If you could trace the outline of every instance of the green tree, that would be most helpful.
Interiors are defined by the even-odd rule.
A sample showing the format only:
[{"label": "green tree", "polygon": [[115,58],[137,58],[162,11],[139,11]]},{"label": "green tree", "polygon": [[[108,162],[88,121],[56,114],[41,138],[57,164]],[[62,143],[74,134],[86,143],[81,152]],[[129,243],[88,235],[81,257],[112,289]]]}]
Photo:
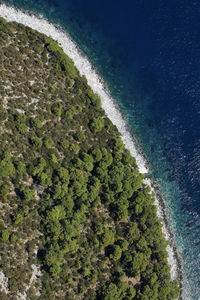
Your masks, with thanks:
[{"label": "green tree", "polygon": [[114,245],[113,248],[113,250],[110,256],[114,261],[116,261],[120,259],[122,254],[122,250],[119,245]]},{"label": "green tree", "polygon": [[105,228],[104,232],[101,238],[102,240],[103,246],[106,247],[109,245],[110,245],[114,244],[115,240],[115,231],[111,228]]},{"label": "green tree", "polygon": [[84,167],[85,167],[88,172],[89,170],[89,172],[93,170],[93,157],[90,155],[86,153],[83,153],[81,157],[84,163]]},{"label": "green tree", "polygon": [[53,142],[52,138],[45,138],[44,143],[44,144],[48,150],[49,149],[52,148],[54,145],[54,140]]},{"label": "green tree", "polygon": [[61,117],[62,111],[62,107],[61,103],[56,103],[52,105],[51,110],[54,115],[59,117],[60,115]]},{"label": "green tree", "polygon": [[95,162],[99,162],[102,158],[102,154],[100,149],[99,148],[95,148],[92,150],[92,154],[94,158]]},{"label": "green tree", "polygon": [[31,118],[31,123],[30,121],[31,125],[31,126],[36,127],[34,128],[41,129],[43,126],[42,121],[37,117],[33,118]]},{"label": "green tree", "polygon": [[59,205],[58,205],[56,206],[52,209],[52,210],[48,212],[48,217],[49,221],[61,221],[59,220],[64,219],[65,215],[65,211],[63,206]]},{"label": "green tree", "polygon": [[40,138],[36,137],[32,137],[30,140],[31,144],[36,148],[41,148],[42,146],[42,140]]},{"label": "green tree", "polygon": [[103,129],[104,125],[104,119],[102,117],[98,117],[93,119],[92,119],[89,124],[89,126],[90,130],[94,133],[100,132]]},{"label": "green tree", "polygon": [[4,178],[8,178],[6,177],[14,175],[15,171],[15,168],[12,162],[10,153],[8,152],[4,152],[4,153],[0,159],[0,177]]},{"label": "green tree", "polygon": [[5,230],[2,230],[0,234],[1,234],[1,240],[4,242],[8,241],[10,234],[8,230],[4,229]]},{"label": "green tree", "polygon": [[26,134],[28,130],[28,127],[23,123],[19,124],[17,126],[18,131],[22,134]]},{"label": "green tree", "polygon": [[35,191],[30,189],[26,187],[24,187],[20,190],[20,194],[21,198],[28,202],[31,200],[34,200],[35,198]]}]

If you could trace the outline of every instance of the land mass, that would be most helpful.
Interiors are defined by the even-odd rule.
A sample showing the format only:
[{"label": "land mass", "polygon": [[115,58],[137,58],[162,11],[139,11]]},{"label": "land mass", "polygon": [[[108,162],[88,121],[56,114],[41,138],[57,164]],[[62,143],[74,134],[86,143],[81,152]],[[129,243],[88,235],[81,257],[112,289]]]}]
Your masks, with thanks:
[{"label": "land mass", "polygon": [[72,61],[63,51],[54,40],[30,28],[14,22],[7,22],[1,18],[0,23],[0,129],[1,133],[0,154],[0,184],[1,206],[0,231],[1,299],[116,299],[158,299],[163,300],[179,298],[178,280],[171,281],[166,249],[167,243],[162,232],[162,225],[157,216],[157,209],[154,203],[154,196],[144,183],[135,160],[125,148],[117,129],[106,116],[101,107],[101,101],[98,95],[93,92],[84,76],[80,76]]}]

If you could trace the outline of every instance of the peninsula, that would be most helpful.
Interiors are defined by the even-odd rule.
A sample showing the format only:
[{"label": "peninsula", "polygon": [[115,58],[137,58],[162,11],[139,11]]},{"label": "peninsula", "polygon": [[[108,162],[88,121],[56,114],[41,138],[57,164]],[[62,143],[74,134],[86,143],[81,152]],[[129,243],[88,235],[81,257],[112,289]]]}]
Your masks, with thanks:
[{"label": "peninsula", "polygon": [[1,136],[0,149],[0,192],[1,196],[0,239],[0,299],[7,299],[134,299],[158,299],[162,300],[177,299],[179,295],[178,280],[171,280],[166,248],[168,243],[163,235],[161,222],[157,215],[157,208],[154,204],[155,198],[143,180],[144,176],[140,173],[135,159],[125,147],[117,128],[106,115],[101,105],[101,99],[89,86],[86,77],[81,75],[72,61],[53,39],[19,23],[9,22],[0,18],[0,132]]}]

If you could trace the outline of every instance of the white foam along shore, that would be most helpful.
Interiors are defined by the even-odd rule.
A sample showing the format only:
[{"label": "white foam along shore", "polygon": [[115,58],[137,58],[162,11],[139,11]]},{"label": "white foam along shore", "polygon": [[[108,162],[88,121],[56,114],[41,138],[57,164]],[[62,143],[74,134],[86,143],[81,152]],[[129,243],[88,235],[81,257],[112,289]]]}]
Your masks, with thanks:
[{"label": "white foam along shore", "polygon": [[154,203],[157,207],[157,215],[161,220],[163,227],[162,226],[162,231],[166,238],[169,243],[167,247],[168,257],[168,263],[170,267],[170,272],[172,281],[173,280],[177,278],[178,278],[180,283],[182,281],[182,277],[181,264],[180,260],[176,247],[174,243],[174,237],[172,231],[172,229],[168,220],[166,208],[164,199],[159,188],[159,187],[154,179],[150,178],[145,178],[143,182],[151,188],[151,193],[154,192],[155,194],[155,201]]},{"label": "white foam along shore", "polygon": [[[81,75],[85,75],[89,84],[92,88],[94,92],[100,96],[103,108],[106,114],[112,122],[118,129],[122,136],[122,139],[126,147],[135,158],[140,172],[145,174],[149,172],[148,163],[142,153],[138,150],[138,146],[127,127],[127,123],[123,117],[114,101],[105,87],[105,84],[103,80],[99,75],[88,59],[82,52],[71,38],[60,26],[56,26],[40,16],[29,12],[25,12],[10,6],[4,4],[0,4],[0,17],[4,18],[8,21],[14,21],[21,23],[55,39],[65,52],[73,61]],[[171,270],[171,278],[174,279],[178,276],[178,266],[177,255],[172,246],[168,246],[167,248],[169,256],[168,260]],[[171,234],[170,234],[163,217],[162,206],[157,198],[156,203],[158,210],[158,216],[162,218],[163,222],[163,231],[170,242],[171,238]],[[150,185],[151,189],[155,191],[151,181],[146,181],[147,184]]]},{"label": "white foam along shore", "polygon": [[105,85],[102,79],[97,73],[95,69],[91,64],[88,59],[80,50],[67,33],[57,26],[56,27],[51,23],[44,19],[32,14],[25,13],[22,11],[6,5],[2,4],[0,7],[0,16],[4,18],[9,21],[15,21],[21,23],[34,29],[51,37],[58,42],[64,51],[73,61],[75,65],[79,71],[81,75],[85,75],[87,79],[88,83],[92,88],[94,92],[98,94],[101,98],[102,103],[102,107],[106,114],[122,135],[122,139],[126,147],[131,153],[135,158],[138,166],[141,173],[147,173],[148,171],[147,163],[143,156],[138,151],[136,144],[133,140],[133,138],[130,133],[127,129],[126,122],[119,111],[116,107],[114,101],[106,90]]}]

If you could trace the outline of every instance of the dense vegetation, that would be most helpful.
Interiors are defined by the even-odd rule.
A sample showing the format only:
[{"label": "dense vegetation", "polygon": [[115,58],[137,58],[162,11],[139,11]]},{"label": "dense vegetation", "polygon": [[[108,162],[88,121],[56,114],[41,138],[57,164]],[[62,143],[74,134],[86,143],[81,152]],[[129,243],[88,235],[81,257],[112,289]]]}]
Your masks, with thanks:
[{"label": "dense vegetation", "polygon": [[7,23],[1,18],[0,25],[0,131],[1,136],[0,151],[0,194],[1,198],[0,225],[0,268],[7,279],[7,285],[1,287],[0,299],[19,299],[25,292],[28,299],[116,299],[144,299],[161,300],[178,298],[179,291],[177,281],[171,282],[167,261],[166,242],[161,230],[162,226],[157,217],[154,197],[143,183],[143,175],[139,174],[135,160],[124,147],[118,131],[102,111],[99,97],[93,93],[85,78],[81,77],[71,61],[53,40],[31,29],[16,23]]}]

